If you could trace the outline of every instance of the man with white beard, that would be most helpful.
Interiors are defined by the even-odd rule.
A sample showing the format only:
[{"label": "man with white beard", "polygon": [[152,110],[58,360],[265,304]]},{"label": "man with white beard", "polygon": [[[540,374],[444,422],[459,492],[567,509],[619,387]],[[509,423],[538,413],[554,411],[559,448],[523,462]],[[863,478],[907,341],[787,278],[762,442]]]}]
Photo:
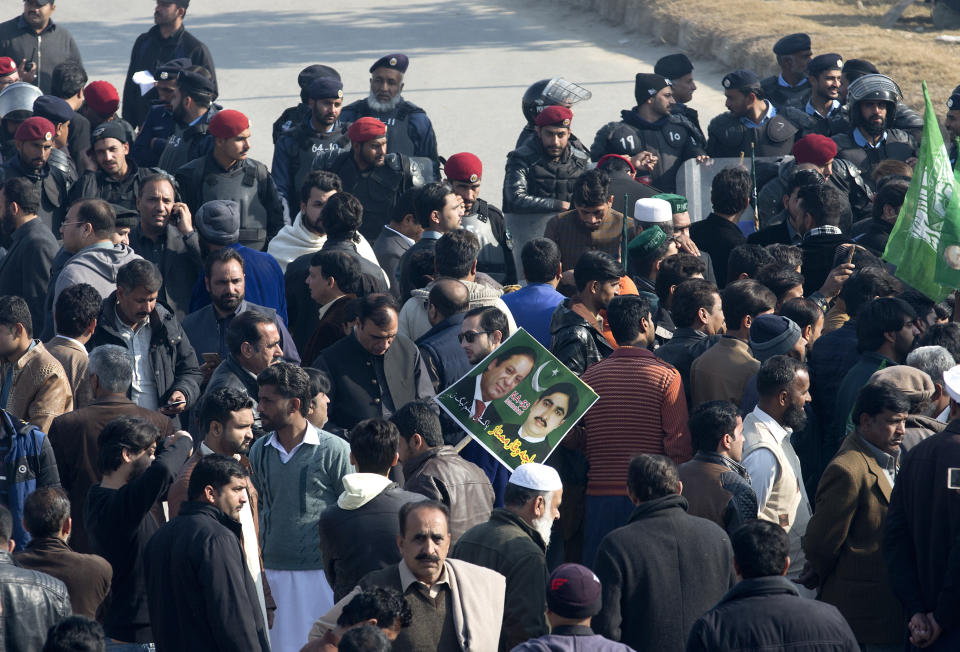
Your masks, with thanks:
[{"label": "man with white beard", "polygon": [[[404,77],[410,61],[405,54],[396,53],[383,56],[371,66],[370,93],[368,97],[354,102],[343,108],[340,117],[341,124],[349,124],[362,117],[374,117],[388,126],[387,153],[397,152],[410,157],[421,157],[430,161],[434,170],[434,178],[438,178],[438,159],[436,138],[431,121],[423,109],[405,100],[401,94],[404,87]],[[425,161],[417,161],[426,167]]]},{"label": "man with white beard", "polygon": [[506,578],[504,616],[500,639],[499,650],[505,652],[530,639],[547,634],[550,630],[546,617],[546,587],[549,577],[545,551],[550,542],[553,523],[558,517],[563,490],[561,479],[554,468],[538,463],[520,465],[512,474],[504,492],[504,508],[494,509],[489,520],[468,530],[457,542],[450,556],[496,571]]}]

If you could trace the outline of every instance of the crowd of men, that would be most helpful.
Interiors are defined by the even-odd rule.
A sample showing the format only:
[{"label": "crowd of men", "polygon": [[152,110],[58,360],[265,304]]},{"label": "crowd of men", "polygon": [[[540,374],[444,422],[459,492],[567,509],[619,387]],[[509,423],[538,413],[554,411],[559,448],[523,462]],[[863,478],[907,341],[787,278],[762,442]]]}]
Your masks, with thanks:
[{"label": "crowd of men", "polygon": [[[903,284],[881,257],[910,183],[923,125],[894,82],[868,61],[814,53],[807,34],[786,35],[774,47],[779,76],[734,70],[722,80],[728,110],[703,127],[690,103],[697,87],[686,55],[670,54],[636,76],[635,105],[598,131],[589,149],[572,133],[573,109],[589,92],[559,77],[534,83],[522,97],[526,125],[507,159],[501,208],[479,196],[485,162],[437,137],[427,113],[402,95],[409,58],[396,52],[372,63],[368,98],[343,106],[343,80],[329,65],[309,65],[298,76],[301,102],[276,119],[271,166],[251,159],[248,117],[220,104],[212,54],[183,27],[190,0],[157,0],[153,27],[135,41],[123,94],[105,81],[89,82],[71,33],[52,21],[53,0],[25,0],[23,14],[0,25],[0,459],[0,638],[3,649],[30,652],[129,650],[419,651],[838,650],[960,650],[960,313]],[[539,398],[508,436],[526,439],[538,457],[511,472],[431,401],[487,359],[474,387],[473,418],[496,419],[504,398],[534,371],[532,349],[495,350],[522,327],[600,396],[554,451],[542,442],[576,410],[576,392],[559,384]],[[676,175],[687,160],[703,166],[752,154],[771,161],[752,172],[735,163],[714,171],[708,217],[693,224]],[[949,99],[946,125],[955,163],[960,125],[960,86]]]}]

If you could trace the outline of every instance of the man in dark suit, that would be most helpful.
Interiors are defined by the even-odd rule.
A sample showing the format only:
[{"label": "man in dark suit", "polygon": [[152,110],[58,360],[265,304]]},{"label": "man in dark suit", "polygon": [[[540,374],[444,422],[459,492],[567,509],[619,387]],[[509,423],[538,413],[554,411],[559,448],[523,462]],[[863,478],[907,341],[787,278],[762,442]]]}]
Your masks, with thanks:
[{"label": "man in dark suit", "polygon": [[434,251],[438,240],[445,233],[459,228],[464,211],[461,199],[455,194],[451,185],[445,182],[433,182],[419,189],[415,203],[415,213],[417,221],[423,230],[420,238],[401,258],[395,273],[399,286],[400,300],[405,301],[415,287],[415,276],[412,264],[414,253],[420,250]]},{"label": "man in dark suit", "polygon": [[452,386],[454,395],[465,400],[470,407],[470,418],[479,423],[500,424],[504,422],[492,401],[504,399],[526,378],[533,369],[536,362],[535,352],[527,346],[517,346],[501,352],[490,361],[485,369],[477,376],[469,376]]},{"label": "man in dark suit", "polygon": [[765,246],[772,244],[778,244],[799,245],[804,234],[799,202],[799,190],[803,187],[809,185],[819,185],[824,183],[823,178],[817,170],[811,169],[795,169],[790,175],[784,189],[780,202],[782,209],[770,219],[775,223],[749,235],[747,239],[747,243]]},{"label": "man in dark suit", "polygon": [[94,401],[85,407],[54,418],[48,435],[56,458],[62,486],[70,500],[73,525],[70,546],[75,552],[92,553],[84,526],[83,509],[88,489],[102,480],[98,464],[98,437],[106,424],[119,416],[133,416],[142,418],[157,427],[162,438],[173,433],[173,426],[170,418],[159,413],[139,407],[126,397],[133,378],[129,355],[125,348],[112,345],[103,345],[91,351],[88,364],[89,382]]},{"label": "man in dark suit", "polygon": [[361,293],[361,274],[360,267],[356,260],[346,252],[338,251],[319,251],[312,255],[310,269],[306,281],[311,297],[319,306],[319,321],[304,349],[302,359],[309,362],[317,357],[321,351],[346,335],[345,327],[348,317],[350,301]]},{"label": "man in dark suit", "polygon": [[373,244],[373,250],[381,267],[387,275],[390,282],[391,292],[397,299],[400,295],[399,288],[399,280],[397,271],[401,257],[418,241],[424,229],[417,220],[415,214],[414,202],[419,188],[411,188],[402,196],[390,221],[383,229]]},{"label": "man in dark suit", "polygon": [[713,211],[705,220],[693,224],[690,229],[690,236],[699,249],[710,254],[718,286],[722,288],[727,282],[727,262],[730,251],[738,245],[746,243],[746,239],[738,227],[738,219],[749,203],[752,187],[750,175],[745,169],[732,167],[723,170],[714,177],[711,188],[711,200]]},{"label": "man in dark suit", "polygon": [[849,238],[843,234],[838,225],[843,211],[848,202],[847,198],[837,190],[827,185],[814,185],[801,188],[798,194],[804,234],[800,247],[803,255],[802,270],[804,277],[804,295],[808,296],[819,289],[827,279],[831,269],[835,267],[834,262],[838,247],[851,242]]}]

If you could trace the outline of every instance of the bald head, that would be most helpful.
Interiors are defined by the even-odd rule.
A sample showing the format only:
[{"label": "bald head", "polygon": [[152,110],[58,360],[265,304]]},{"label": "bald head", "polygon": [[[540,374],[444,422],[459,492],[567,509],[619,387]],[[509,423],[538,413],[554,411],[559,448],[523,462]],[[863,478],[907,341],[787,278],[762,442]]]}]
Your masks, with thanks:
[{"label": "bald head", "polygon": [[455,279],[443,278],[434,283],[429,294],[429,305],[433,307],[436,319],[435,323],[458,313],[466,312],[469,308],[469,291],[465,284]]}]

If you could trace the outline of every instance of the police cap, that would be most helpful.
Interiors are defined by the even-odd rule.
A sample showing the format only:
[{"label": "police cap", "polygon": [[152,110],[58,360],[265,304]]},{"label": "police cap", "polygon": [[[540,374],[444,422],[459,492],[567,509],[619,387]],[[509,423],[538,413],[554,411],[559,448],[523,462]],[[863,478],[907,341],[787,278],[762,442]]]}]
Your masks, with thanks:
[{"label": "police cap", "polygon": [[46,118],[55,125],[69,122],[73,119],[74,111],[66,101],[58,97],[51,95],[43,95],[35,100],[33,107],[34,115]]},{"label": "police cap", "polygon": [[320,77],[313,80],[305,90],[308,98],[316,100],[321,99],[338,99],[343,97],[342,84],[340,79],[332,77]]},{"label": "police cap", "polygon": [[48,142],[52,139],[55,128],[53,124],[45,118],[37,116],[33,116],[22,122],[17,129],[14,135],[14,139],[19,142],[34,141],[39,141]]},{"label": "police cap", "polygon": [[958,85],[952,92],[946,103],[949,110],[960,110],[960,85]]},{"label": "police cap", "polygon": [[185,69],[180,71],[177,77],[177,83],[179,88],[187,93],[194,92],[200,92],[212,95],[216,93],[216,89],[213,80],[199,72],[191,70]]},{"label": "police cap", "polygon": [[850,59],[844,62],[842,69],[842,74],[847,76],[848,80],[852,81],[861,76],[868,74],[878,74],[879,70],[874,64],[866,60],[860,59]]},{"label": "police cap", "polygon": [[822,54],[812,58],[807,67],[807,71],[808,75],[815,76],[827,71],[835,70],[839,71],[843,69],[844,62],[839,54],[833,53]]},{"label": "police cap", "polygon": [[298,84],[301,89],[305,90],[313,80],[323,77],[331,77],[340,80],[340,74],[334,68],[320,64],[314,64],[303,69],[298,76]]},{"label": "police cap", "polygon": [[773,52],[777,55],[790,55],[798,52],[809,51],[811,48],[811,40],[809,35],[804,33],[795,33],[783,37],[776,42],[773,48]]},{"label": "police cap", "polygon": [[681,53],[664,56],[656,62],[654,69],[655,73],[669,79],[676,79],[692,73],[693,69],[693,64],[685,54]]},{"label": "police cap", "polygon": [[370,74],[379,68],[388,68],[396,70],[405,74],[409,64],[409,60],[406,55],[399,53],[385,55],[377,60],[369,69]]},{"label": "police cap", "polygon": [[744,69],[738,69],[724,76],[722,80],[722,85],[724,89],[730,89],[742,92],[752,92],[761,88],[760,78],[752,71]]},{"label": "police cap", "polygon": [[191,66],[193,62],[188,58],[184,57],[171,60],[158,66],[155,76],[156,80],[161,81],[176,80],[180,71]]}]

